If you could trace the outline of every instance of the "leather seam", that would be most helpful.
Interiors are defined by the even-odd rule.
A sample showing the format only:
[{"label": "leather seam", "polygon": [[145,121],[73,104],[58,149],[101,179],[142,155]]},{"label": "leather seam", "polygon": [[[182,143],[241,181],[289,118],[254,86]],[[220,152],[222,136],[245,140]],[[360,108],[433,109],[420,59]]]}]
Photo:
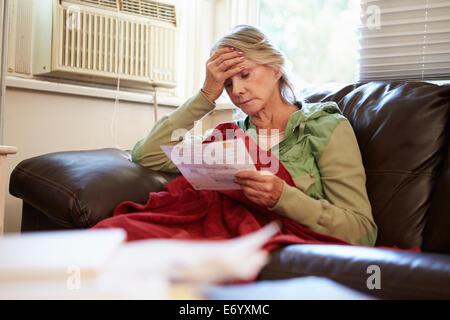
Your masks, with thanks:
[{"label": "leather seam", "polygon": [[438,174],[434,172],[422,172],[418,173],[410,171],[398,170],[369,170],[365,169],[366,175],[379,175],[386,174],[399,175],[418,176],[429,176],[434,177],[432,176],[437,176]]},{"label": "leather seam", "polygon": [[31,203],[22,199],[25,203],[35,209],[36,209],[46,217],[53,222],[65,228],[73,228],[73,225],[68,224],[65,220],[64,222],[63,220],[50,215],[44,210],[40,208],[39,207],[39,206],[31,204]]},{"label": "leather seam", "polygon": [[90,226],[88,217],[86,217],[86,213],[81,209],[80,202],[79,198],[77,197],[75,193],[66,187],[46,178],[31,171],[23,168],[22,167],[18,167],[14,169],[26,175],[32,176],[33,177],[52,186],[57,188],[68,196],[74,199],[75,206],[76,208],[80,213],[82,217],[83,221],[86,225]]}]

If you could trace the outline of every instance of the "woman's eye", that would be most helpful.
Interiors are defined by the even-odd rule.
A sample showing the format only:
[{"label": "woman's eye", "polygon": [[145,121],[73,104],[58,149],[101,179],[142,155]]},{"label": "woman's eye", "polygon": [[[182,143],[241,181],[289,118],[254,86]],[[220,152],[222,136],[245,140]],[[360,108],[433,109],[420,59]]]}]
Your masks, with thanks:
[{"label": "woman's eye", "polygon": [[246,78],[249,76],[249,73],[245,74],[242,74],[241,78],[245,79]]}]

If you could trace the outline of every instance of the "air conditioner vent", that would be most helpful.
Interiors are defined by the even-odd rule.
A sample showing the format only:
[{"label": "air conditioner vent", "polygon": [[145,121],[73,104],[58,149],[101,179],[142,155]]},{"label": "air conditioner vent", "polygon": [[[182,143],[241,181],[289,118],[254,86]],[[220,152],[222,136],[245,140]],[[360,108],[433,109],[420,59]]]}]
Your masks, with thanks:
[{"label": "air conditioner vent", "polygon": [[123,0],[122,7],[122,11],[137,14],[156,19],[160,21],[167,22],[176,25],[176,21],[175,6],[154,1],[148,0]]},{"label": "air conditioner vent", "polygon": [[[154,86],[172,88],[176,86],[175,51],[177,29],[173,24],[162,23],[154,18],[145,17],[141,14],[126,13],[119,15],[112,9],[98,8],[94,0],[84,0],[83,5],[77,8],[73,6],[75,0],[56,2],[59,0],[45,0],[47,4],[45,14],[36,14],[33,24],[36,29],[35,33],[42,36],[34,48],[33,55],[33,75],[42,75],[69,79],[93,81],[108,84],[115,84],[120,77],[120,86],[142,89],[148,89]],[[156,13],[161,15],[162,11],[156,7]],[[126,0],[121,0],[123,6]],[[50,18],[53,14],[54,22]],[[75,3],[81,4],[81,0]]]},{"label": "air conditioner vent", "polygon": [[121,4],[120,10],[124,12],[139,15],[147,18],[151,18],[159,21],[168,23],[176,27],[176,9],[174,5],[159,2],[150,0],[80,0],[66,0],[69,2],[82,4],[87,5],[100,7],[106,9],[113,9],[117,10],[117,3]]},{"label": "air conditioner vent", "polygon": [[76,2],[79,2],[83,4],[90,4],[99,5],[97,6],[112,8],[117,9],[117,0],[79,0]]}]

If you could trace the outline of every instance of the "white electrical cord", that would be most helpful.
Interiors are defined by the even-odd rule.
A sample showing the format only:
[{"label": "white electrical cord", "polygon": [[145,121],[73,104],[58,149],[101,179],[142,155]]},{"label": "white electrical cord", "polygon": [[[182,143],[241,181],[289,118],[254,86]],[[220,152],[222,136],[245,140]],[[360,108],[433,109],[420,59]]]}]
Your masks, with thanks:
[{"label": "white electrical cord", "polygon": [[158,116],[157,99],[157,87],[155,86],[153,86],[154,92],[153,100],[154,114],[154,122],[156,123],[158,120]]},{"label": "white electrical cord", "polygon": [[9,17],[8,13],[9,9],[9,0],[3,1],[2,16],[3,14],[2,21],[2,27],[3,33],[2,31],[1,48],[2,52],[1,53],[1,78],[0,83],[1,89],[0,96],[1,94],[0,101],[0,125],[1,129],[0,136],[0,144],[4,146],[4,141],[5,113],[6,85],[6,77],[7,67],[6,69],[7,61],[7,46]]},{"label": "white electrical cord", "polygon": [[[120,19],[120,4],[121,0],[116,0],[117,8],[117,19],[119,28],[118,29],[118,36],[120,45],[119,46],[119,56],[117,85],[113,113],[111,122],[110,129],[111,136],[113,140],[114,147],[120,149],[124,149],[119,146],[117,136],[118,129],[117,128],[117,112],[119,108],[120,79],[120,75],[122,70],[123,64],[123,43],[121,38],[122,32],[122,25]],[[153,102],[154,112],[154,122],[156,123],[158,119],[157,100],[157,90],[155,85],[154,88]]]},{"label": "white electrical cord", "polygon": [[122,149],[118,144],[117,133],[117,113],[119,106],[120,81],[120,75],[122,70],[123,62],[123,58],[122,54],[123,52],[122,48],[123,44],[120,38],[122,34],[121,26],[122,27],[120,19],[120,0],[116,0],[117,10],[117,14],[118,32],[117,36],[119,40],[120,45],[119,46],[119,60],[117,74],[117,84],[115,97],[113,113],[111,122],[110,127],[110,131],[113,142],[115,148]]}]

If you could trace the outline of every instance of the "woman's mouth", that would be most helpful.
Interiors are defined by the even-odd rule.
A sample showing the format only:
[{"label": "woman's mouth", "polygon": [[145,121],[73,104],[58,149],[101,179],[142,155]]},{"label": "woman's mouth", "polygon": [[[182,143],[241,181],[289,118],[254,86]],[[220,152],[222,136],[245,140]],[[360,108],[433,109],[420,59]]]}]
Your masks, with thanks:
[{"label": "woman's mouth", "polygon": [[249,102],[253,100],[254,99],[249,99],[247,100],[246,100],[240,103],[240,105],[245,105],[249,103]]}]

